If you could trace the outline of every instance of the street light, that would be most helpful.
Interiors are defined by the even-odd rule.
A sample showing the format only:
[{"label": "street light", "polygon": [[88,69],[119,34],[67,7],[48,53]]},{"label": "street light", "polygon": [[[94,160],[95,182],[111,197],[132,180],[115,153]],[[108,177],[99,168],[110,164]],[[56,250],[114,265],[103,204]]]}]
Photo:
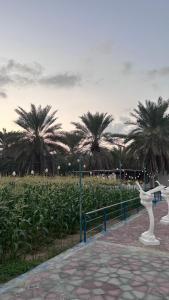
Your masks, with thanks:
[{"label": "street light", "polygon": [[59,176],[59,172],[61,167],[60,166],[59,164],[57,168],[58,172],[58,176]]},{"label": "street light", "polygon": [[82,157],[81,155],[79,159],[77,159],[77,161],[79,164],[79,187],[80,191],[79,198],[79,210],[80,226],[80,242],[82,242],[82,187],[83,189],[82,184]]},{"label": "street light", "polygon": [[68,167],[69,171],[68,169],[68,174],[71,175],[70,169],[71,165],[71,162],[68,162]]},{"label": "street light", "polygon": [[47,167],[44,171],[46,176],[47,176],[48,172],[48,168]]}]

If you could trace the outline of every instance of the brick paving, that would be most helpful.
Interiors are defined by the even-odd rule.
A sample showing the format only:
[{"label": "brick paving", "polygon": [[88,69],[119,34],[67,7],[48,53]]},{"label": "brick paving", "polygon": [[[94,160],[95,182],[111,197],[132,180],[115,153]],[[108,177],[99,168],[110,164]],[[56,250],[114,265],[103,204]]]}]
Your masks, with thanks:
[{"label": "brick paving", "polygon": [[50,300],[87,299],[91,300],[136,299],[145,299],[149,300],[164,299],[169,299],[169,226],[159,224],[160,217],[166,214],[167,205],[164,202],[157,205],[154,209],[155,213],[156,237],[161,239],[161,246],[147,247],[143,246],[138,240],[139,235],[148,228],[148,219],[144,210],[135,218],[119,227],[110,230],[104,235],[100,235],[95,239],[86,245],[82,244],[48,261],[31,271],[11,281],[0,288],[0,299],[5,300]]},{"label": "brick paving", "polygon": [[[149,222],[148,215],[144,209],[140,215],[139,217],[134,218],[128,222],[127,222],[122,226],[119,227],[114,230],[112,229],[103,239],[104,241],[108,241],[110,242],[132,246],[141,247],[145,247],[144,245],[140,243],[138,238],[141,234],[143,232],[147,230],[149,226]],[[150,246],[147,248],[163,251],[165,251],[169,253],[169,226],[160,224],[160,218],[167,214],[167,205],[165,201],[163,201],[159,203],[154,207],[155,227],[155,234],[156,238],[160,240],[160,245],[156,246]]]}]

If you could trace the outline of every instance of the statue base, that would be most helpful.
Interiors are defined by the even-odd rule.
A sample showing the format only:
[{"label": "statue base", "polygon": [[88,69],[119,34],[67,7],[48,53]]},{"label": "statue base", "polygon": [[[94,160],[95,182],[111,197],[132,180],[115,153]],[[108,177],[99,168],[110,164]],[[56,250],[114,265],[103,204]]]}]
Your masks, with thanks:
[{"label": "statue base", "polygon": [[157,239],[156,239],[154,235],[151,235],[147,232],[143,232],[145,233],[142,233],[139,239],[139,241],[143,244],[148,246],[151,245],[160,245],[160,241]]},{"label": "statue base", "polygon": [[160,224],[164,224],[168,225],[169,223],[169,215],[165,215],[167,216],[162,217],[160,221]]}]

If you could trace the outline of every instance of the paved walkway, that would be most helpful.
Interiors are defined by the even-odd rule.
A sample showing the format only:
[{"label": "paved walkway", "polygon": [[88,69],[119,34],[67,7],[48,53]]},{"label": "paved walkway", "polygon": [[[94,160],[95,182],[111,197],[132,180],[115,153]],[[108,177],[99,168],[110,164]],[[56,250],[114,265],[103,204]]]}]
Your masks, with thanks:
[{"label": "paved walkway", "polygon": [[160,217],[164,215],[167,208],[166,203],[161,203],[155,207],[156,236],[161,238],[161,245],[154,247],[145,247],[140,244],[138,240],[138,236],[147,229],[148,222],[146,214],[143,210],[138,216],[122,226],[115,229],[111,229],[107,234],[99,237],[86,245],[80,245],[50,260],[31,271],[8,283],[4,287],[0,289],[0,299],[5,300],[44,300],[87,299],[91,300],[136,299],[145,299],[149,300],[164,299],[169,299],[169,226],[159,224]]}]

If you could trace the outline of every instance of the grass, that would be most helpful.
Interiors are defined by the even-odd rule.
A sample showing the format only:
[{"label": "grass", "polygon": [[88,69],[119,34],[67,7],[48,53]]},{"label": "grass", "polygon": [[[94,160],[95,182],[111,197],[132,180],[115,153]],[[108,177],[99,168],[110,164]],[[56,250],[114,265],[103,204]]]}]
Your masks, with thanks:
[{"label": "grass", "polygon": [[51,258],[72,247],[78,243],[79,241],[79,233],[74,235],[70,235],[63,239],[57,240],[48,240],[48,245],[40,245],[37,249],[32,252],[27,254],[20,257],[2,261],[0,264],[0,284],[2,284],[28,271],[29,271],[35,267]]},{"label": "grass", "polygon": [[14,260],[10,260],[0,264],[0,283],[3,283],[10,280],[11,279],[30,270],[40,264],[43,260],[38,259],[36,260],[29,261],[18,259]]}]

